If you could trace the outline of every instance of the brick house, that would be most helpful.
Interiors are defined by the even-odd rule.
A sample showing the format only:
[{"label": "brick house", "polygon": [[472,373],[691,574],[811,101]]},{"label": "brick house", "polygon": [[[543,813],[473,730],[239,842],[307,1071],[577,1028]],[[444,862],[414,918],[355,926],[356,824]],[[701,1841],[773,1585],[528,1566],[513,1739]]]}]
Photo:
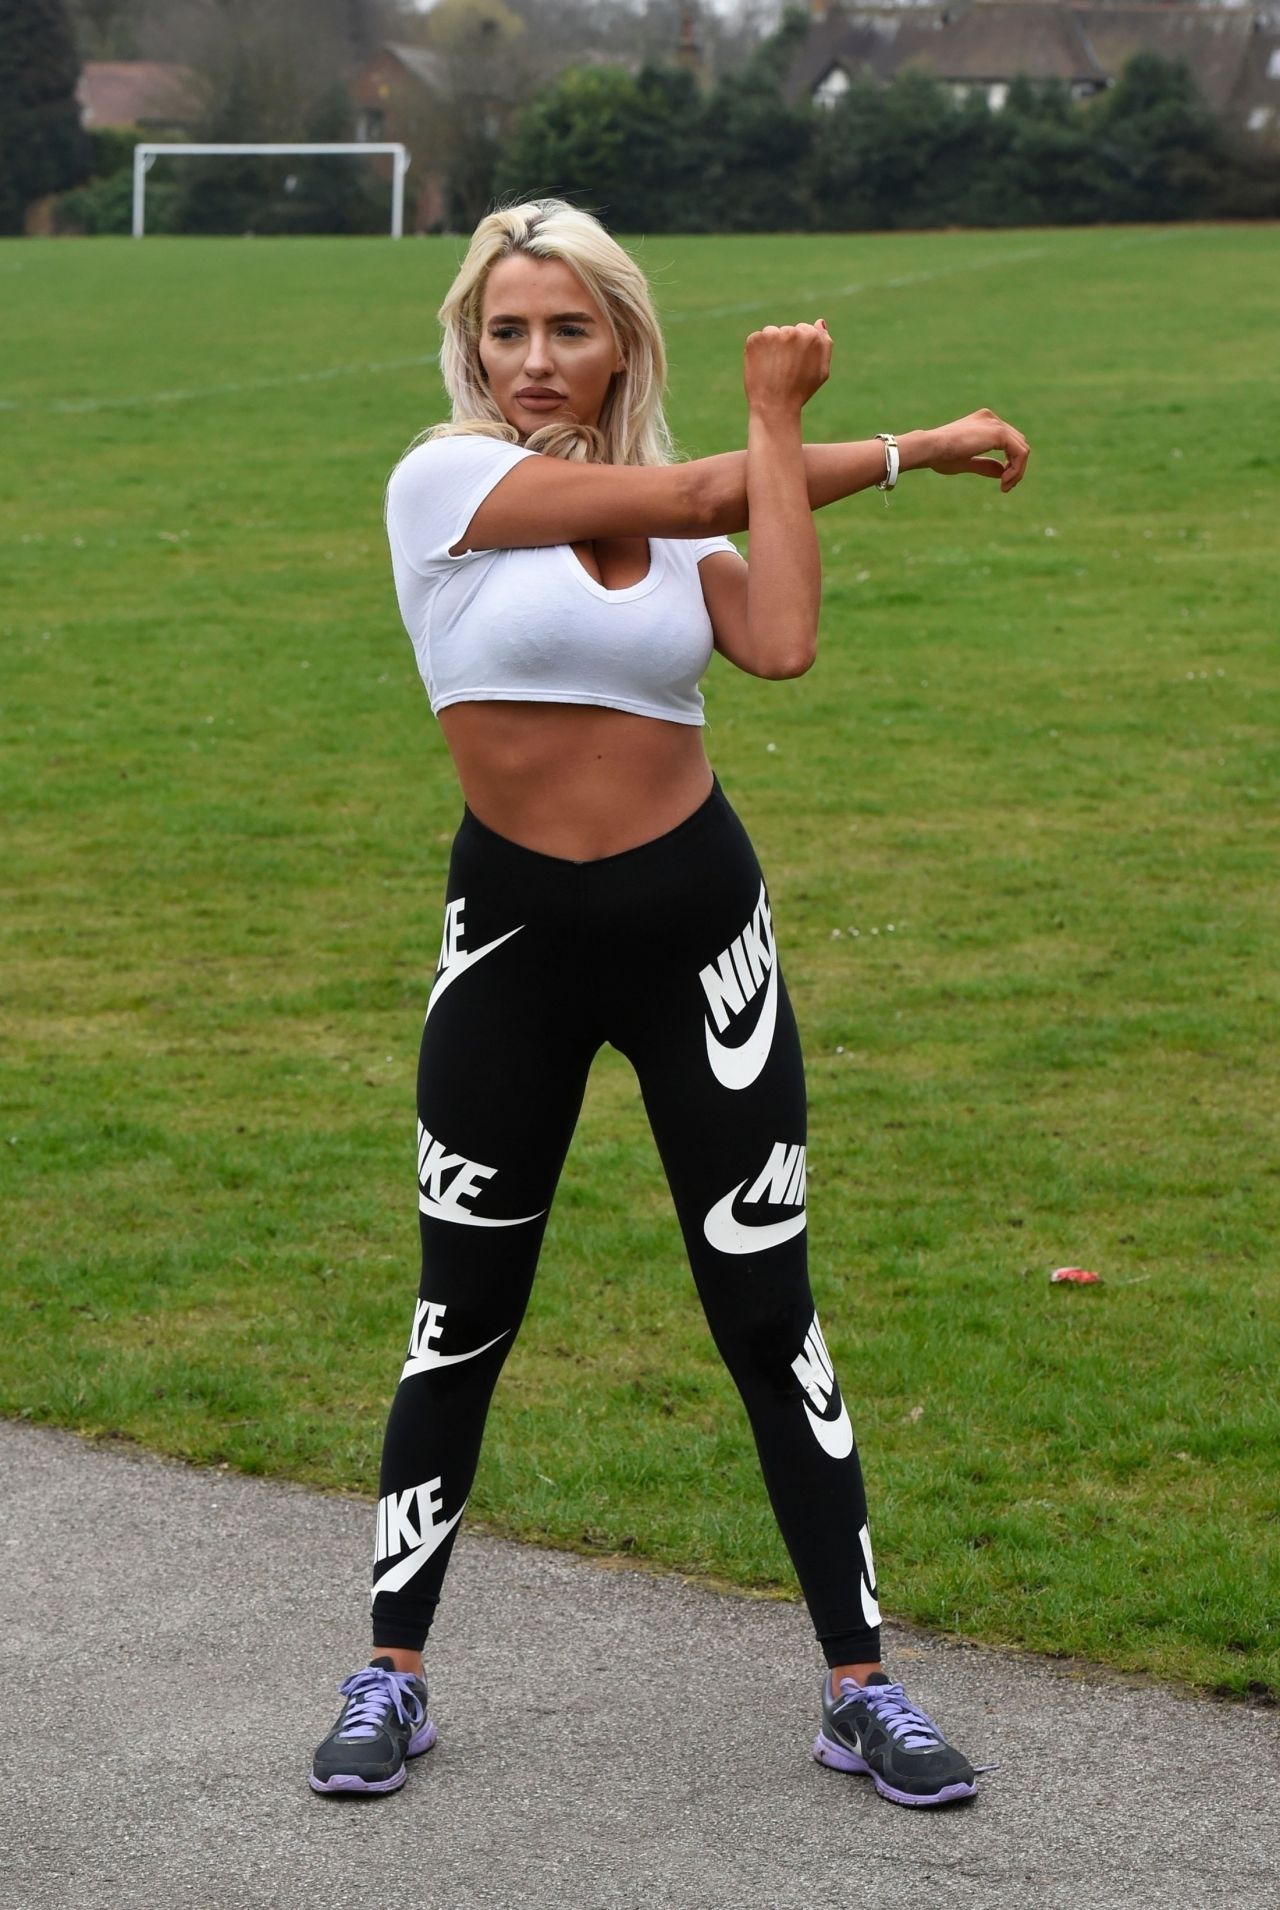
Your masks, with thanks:
[{"label": "brick house", "polygon": [[[435,105],[444,84],[444,67],[439,55],[426,48],[385,41],[356,76],[350,89],[354,119],[353,138],[363,142],[400,141],[410,150],[411,162],[407,177],[415,231],[440,230],[444,216],[443,178],[421,155],[430,148],[429,131]],[[389,162],[376,161],[385,167],[390,178]]]},{"label": "brick house", "polygon": [[82,125],[88,131],[134,127],[156,134],[189,134],[200,118],[201,105],[199,76],[186,66],[158,62],[134,61],[126,62],[89,62],[83,65],[76,89]]}]

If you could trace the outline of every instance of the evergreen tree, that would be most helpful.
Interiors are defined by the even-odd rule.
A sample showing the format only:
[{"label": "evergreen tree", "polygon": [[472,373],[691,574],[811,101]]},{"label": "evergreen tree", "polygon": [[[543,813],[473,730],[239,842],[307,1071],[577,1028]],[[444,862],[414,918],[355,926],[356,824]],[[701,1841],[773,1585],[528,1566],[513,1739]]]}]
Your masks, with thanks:
[{"label": "evergreen tree", "polygon": [[1111,180],[1105,216],[1113,220],[1151,221],[1212,216],[1231,165],[1222,128],[1203,99],[1187,66],[1149,54],[1138,54],[1127,63],[1115,84],[1089,106],[1088,121],[1098,152],[1107,164]]},{"label": "evergreen tree", "polygon": [[1089,224],[1106,217],[1107,168],[1100,158],[1085,115],[1060,80],[1037,85],[1022,76],[1013,81],[1001,116],[1003,140],[997,184],[1006,216],[1000,224]]},{"label": "evergreen tree", "polygon": [[813,25],[809,10],[803,5],[790,5],[785,7],[778,25],[754,48],[742,70],[755,79],[771,80],[780,86],[807,41]]},{"label": "evergreen tree", "polygon": [[82,129],[75,94],[79,65],[64,0],[0,0],[0,234],[21,234],[27,205],[45,195],[73,185],[89,175],[89,142]]},{"label": "evergreen tree", "polygon": [[812,186],[818,223],[835,230],[920,227],[947,222],[940,209],[954,188],[946,169],[957,142],[958,111],[945,89],[929,76],[908,70],[883,88],[867,78],[854,84],[837,107],[822,116],[813,153]]},{"label": "evergreen tree", "polygon": [[701,229],[727,231],[778,231],[809,228],[812,220],[808,191],[807,165],[815,132],[815,111],[808,106],[792,108],[780,93],[779,70],[757,56],[745,68],[722,79],[705,101],[701,127],[705,154],[705,172],[700,193]]},{"label": "evergreen tree", "polygon": [[792,108],[782,94],[782,81],[811,27],[806,10],[790,6],[776,31],[760,44],[742,68],[724,75],[704,102],[700,131],[705,170],[696,204],[699,229],[776,231],[808,228],[813,222],[810,194],[809,162],[819,117],[807,103]]},{"label": "evergreen tree", "polygon": [[495,184],[500,196],[524,198],[550,195],[567,197],[599,213],[613,230],[689,229],[697,166],[696,127],[699,97],[692,77],[679,69],[648,67],[635,78],[619,67],[569,68],[522,117],[500,163]]}]

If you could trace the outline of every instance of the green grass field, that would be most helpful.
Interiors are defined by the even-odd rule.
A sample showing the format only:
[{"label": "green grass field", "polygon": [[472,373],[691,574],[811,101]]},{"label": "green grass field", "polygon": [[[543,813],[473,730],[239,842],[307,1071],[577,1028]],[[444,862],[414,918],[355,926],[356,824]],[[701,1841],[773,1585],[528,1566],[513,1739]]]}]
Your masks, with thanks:
[{"label": "green grass field", "polygon": [[[1233,1693],[1280,1690],[1276,979],[1278,491],[1275,229],[1190,229],[646,241],[640,249],[670,328],[672,423],[692,456],[742,443],[741,340],[759,323],[825,315],[837,342],[834,375],[808,412],[819,440],[940,422],[987,402],[1026,430],[1035,453],[1020,491],[922,474],[825,511],[823,652],[808,678],[768,685],[715,663],[707,686],[712,756],[764,859],[811,1079],[809,1228],[816,1295],[860,1439],[886,1611],[972,1637],[1076,1654]],[[3,1411],[232,1466],[369,1494],[416,1291],[413,1075],[458,796],[395,612],[379,517],[384,477],[407,439],[440,414],[433,315],[460,251],[456,241],[146,241],[0,245],[0,721],[3,737]],[[471,1512],[492,1530],[646,1559],[768,1591],[791,1585],[738,1406],[706,1337],[631,1074],[614,1054],[600,1060],[552,1222],[529,1320],[500,1387]],[[1099,1289],[1049,1287],[1062,1263],[1100,1269]]]}]

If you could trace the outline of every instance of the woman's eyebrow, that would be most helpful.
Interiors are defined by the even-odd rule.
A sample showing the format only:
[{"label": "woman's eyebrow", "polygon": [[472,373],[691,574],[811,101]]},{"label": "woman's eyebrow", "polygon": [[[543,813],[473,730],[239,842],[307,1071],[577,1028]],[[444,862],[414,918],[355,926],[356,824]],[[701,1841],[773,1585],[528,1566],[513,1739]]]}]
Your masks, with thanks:
[{"label": "woman's eyebrow", "polygon": [[[552,315],[549,322],[556,323],[569,321],[591,323],[595,322],[593,315],[582,312],[566,312]],[[489,315],[488,324],[503,323],[524,323],[523,315],[502,313]]]}]

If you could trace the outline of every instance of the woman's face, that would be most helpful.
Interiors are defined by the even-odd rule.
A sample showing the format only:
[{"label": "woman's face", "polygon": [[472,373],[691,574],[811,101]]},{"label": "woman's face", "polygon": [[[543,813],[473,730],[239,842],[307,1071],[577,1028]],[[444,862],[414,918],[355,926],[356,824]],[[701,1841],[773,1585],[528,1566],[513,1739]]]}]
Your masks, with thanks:
[{"label": "woman's face", "polygon": [[524,437],[549,421],[573,421],[596,426],[613,376],[624,364],[602,310],[577,275],[563,262],[516,253],[498,262],[490,271],[484,290],[479,355],[491,392],[506,420]]}]

